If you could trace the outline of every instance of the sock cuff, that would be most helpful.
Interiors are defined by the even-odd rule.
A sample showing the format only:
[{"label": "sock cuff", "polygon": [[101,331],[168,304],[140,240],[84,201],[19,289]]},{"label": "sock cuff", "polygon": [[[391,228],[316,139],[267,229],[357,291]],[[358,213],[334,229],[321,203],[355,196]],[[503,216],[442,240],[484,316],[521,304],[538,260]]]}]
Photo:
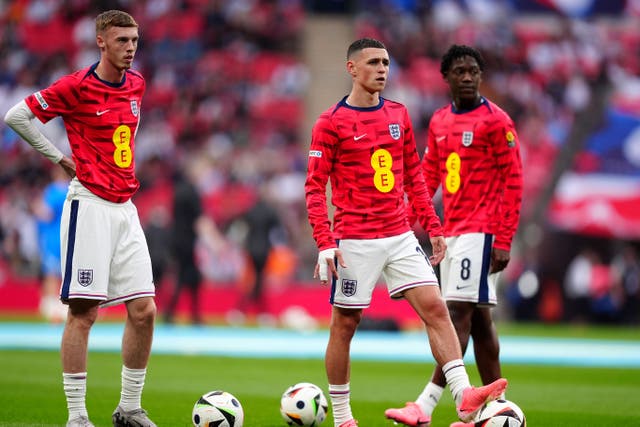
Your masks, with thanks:
[{"label": "sock cuff", "polygon": [[441,393],[444,391],[445,387],[443,387],[435,383],[431,382],[429,382],[425,388],[426,391],[427,389],[433,391]]},{"label": "sock cuff", "polygon": [[465,367],[464,363],[462,359],[455,359],[445,363],[442,367],[442,371],[445,375],[446,377],[447,372],[451,371],[453,369],[460,367]]},{"label": "sock cuff", "polygon": [[338,384],[340,385],[330,384],[328,385],[329,393],[333,393],[348,392],[350,391],[350,383],[345,383],[347,384]]},{"label": "sock cuff", "polygon": [[122,371],[123,373],[136,374],[146,374],[147,369],[146,368],[140,369],[135,369],[129,368],[123,365],[122,367]]},{"label": "sock cuff", "polygon": [[130,369],[124,366],[122,368],[122,378],[125,379],[130,379],[134,381],[144,381],[144,380],[146,376],[146,369]]},{"label": "sock cuff", "polygon": [[86,380],[87,376],[87,372],[69,373],[67,373],[63,372],[62,375],[64,380]]}]

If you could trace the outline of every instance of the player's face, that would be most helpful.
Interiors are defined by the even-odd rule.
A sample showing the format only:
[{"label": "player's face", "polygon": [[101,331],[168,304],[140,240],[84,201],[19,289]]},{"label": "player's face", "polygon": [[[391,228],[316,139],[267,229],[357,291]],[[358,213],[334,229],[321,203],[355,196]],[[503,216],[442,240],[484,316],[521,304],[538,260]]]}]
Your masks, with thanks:
[{"label": "player's face", "polygon": [[118,70],[123,70],[131,68],[137,48],[139,37],[137,27],[110,27],[97,37],[98,43],[102,53],[103,58],[107,60],[112,66]]},{"label": "player's face", "polygon": [[481,82],[481,78],[482,72],[476,60],[470,56],[463,56],[463,57],[455,59],[445,77],[445,79],[449,85],[453,99],[459,108],[464,108],[465,106],[474,105],[479,97],[479,86]]},{"label": "player's face", "polygon": [[349,72],[355,80],[355,83],[362,87],[370,93],[379,92],[383,90],[386,84],[389,70],[390,59],[386,49],[376,48],[365,48],[358,53],[346,63]]}]

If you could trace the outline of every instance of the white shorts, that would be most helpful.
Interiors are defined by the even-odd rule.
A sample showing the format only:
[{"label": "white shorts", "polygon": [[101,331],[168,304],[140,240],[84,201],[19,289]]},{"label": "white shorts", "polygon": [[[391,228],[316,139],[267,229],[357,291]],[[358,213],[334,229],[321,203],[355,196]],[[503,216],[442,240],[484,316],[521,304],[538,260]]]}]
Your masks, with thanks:
[{"label": "white shorts", "polygon": [[442,296],[447,300],[470,302],[492,307],[497,304],[496,289],[499,273],[489,274],[493,239],[493,235],[482,233],[470,233],[446,238],[447,248],[446,254],[440,266]]},{"label": "white shorts", "polygon": [[344,239],[339,242],[339,248],[342,253],[346,268],[338,267],[338,279],[333,281],[332,286],[330,303],[337,307],[362,309],[369,307],[374,289],[381,275],[385,280],[389,294],[393,298],[402,298],[404,291],[417,286],[432,285],[437,286],[438,282],[434,271],[413,232],[410,231],[400,235],[386,238],[374,239]]},{"label": "white shorts", "polygon": [[113,203],[96,196],[74,179],[70,184],[68,194],[63,207],[61,227],[61,250],[63,266],[63,276],[60,297],[63,302],[67,302],[71,299],[85,299],[98,300],[102,306],[113,305],[137,298],[155,295],[149,251],[136,207],[131,200],[124,203]]}]

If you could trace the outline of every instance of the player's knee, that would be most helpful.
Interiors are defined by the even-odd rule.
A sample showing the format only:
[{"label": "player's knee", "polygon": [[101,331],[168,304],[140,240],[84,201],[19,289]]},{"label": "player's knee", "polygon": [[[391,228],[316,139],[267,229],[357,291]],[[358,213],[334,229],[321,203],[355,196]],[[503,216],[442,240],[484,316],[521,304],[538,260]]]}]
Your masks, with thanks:
[{"label": "player's knee", "polygon": [[440,320],[449,319],[449,312],[445,303],[441,298],[433,298],[426,302],[425,308],[428,315],[427,317],[429,317]]},{"label": "player's knee", "polygon": [[354,335],[362,317],[362,310],[335,309],[332,317],[331,326],[332,333],[346,339],[350,339]]},{"label": "player's knee", "polygon": [[90,328],[96,321],[98,313],[98,301],[88,300],[73,299],[69,301],[68,308],[68,318],[67,322],[76,326],[87,328]]},{"label": "player's knee", "polygon": [[136,300],[129,303],[128,310],[129,318],[133,323],[142,325],[147,324],[153,324],[157,313],[157,308],[153,299],[151,298],[141,298],[143,299]]},{"label": "player's knee", "polygon": [[423,315],[420,316],[428,329],[433,328],[441,329],[442,328],[448,328],[451,322],[446,306],[443,301],[430,301],[424,308]]}]

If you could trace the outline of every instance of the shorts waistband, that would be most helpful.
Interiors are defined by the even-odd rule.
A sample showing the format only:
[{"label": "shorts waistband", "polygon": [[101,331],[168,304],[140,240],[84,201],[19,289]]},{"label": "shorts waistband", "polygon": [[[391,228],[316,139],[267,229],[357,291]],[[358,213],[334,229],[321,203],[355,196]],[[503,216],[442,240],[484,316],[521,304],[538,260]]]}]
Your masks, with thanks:
[{"label": "shorts waistband", "polygon": [[88,189],[75,177],[70,182],[67,194],[67,200],[78,199],[84,199],[93,201],[101,203],[112,206],[124,206],[131,203],[130,199],[122,203],[118,203],[112,202],[98,196],[93,193]]}]

